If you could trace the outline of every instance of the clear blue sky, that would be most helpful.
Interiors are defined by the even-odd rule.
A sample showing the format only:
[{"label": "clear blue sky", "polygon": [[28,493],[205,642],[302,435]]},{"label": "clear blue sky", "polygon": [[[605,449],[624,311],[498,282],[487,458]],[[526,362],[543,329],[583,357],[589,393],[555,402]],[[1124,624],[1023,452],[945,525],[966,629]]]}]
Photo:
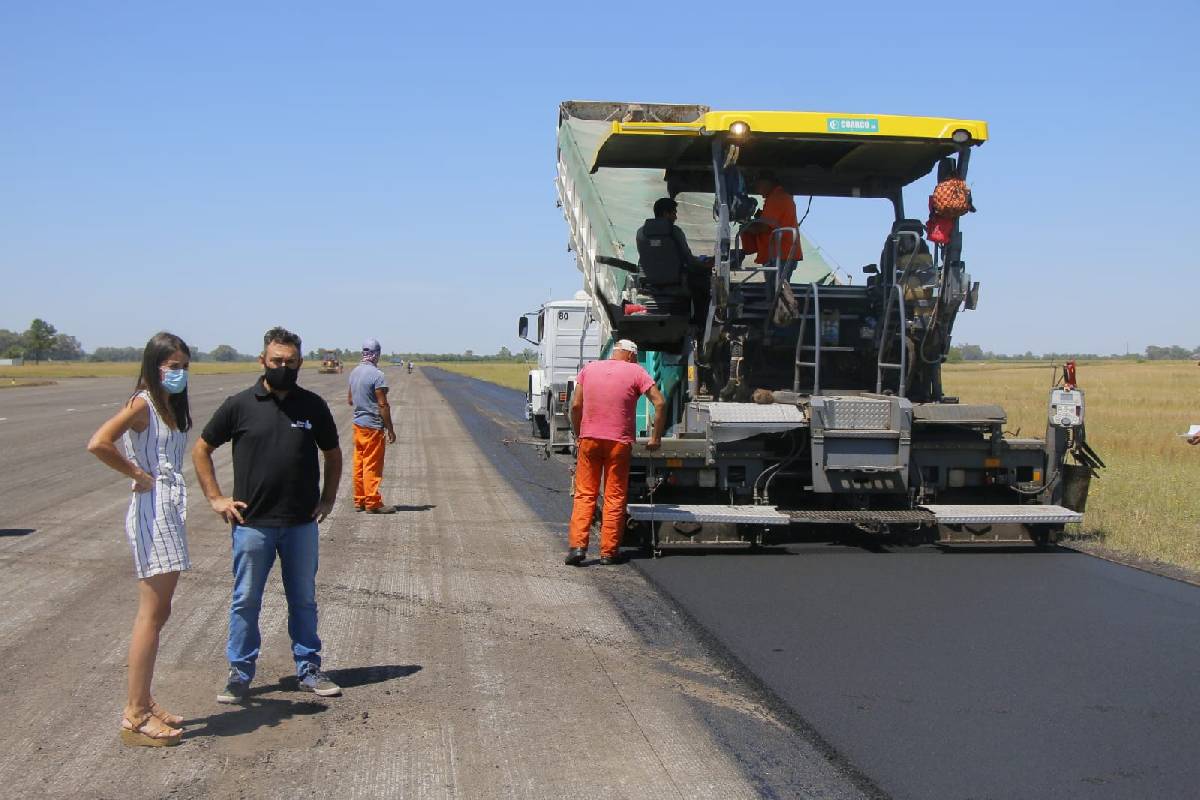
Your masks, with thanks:
[{"label": "clear blue sky", "polygon": [[[220,343],[255,352],[263,329],[281,323],[302,334],[307,348],[353,345],[373,335],[389,350],[494,352],[501,344],[516,348],[516,315],[580,287],[553,192],[555,108],[562,99],[656,100],[726,107],[925,114],[985,119],[992,137],[971,162],[977,213],[966,220],[966,260],[983,287],[980,310],[960,317],[955,340],[1005,352],[1142,350],[1147,344],[1200,345],[1197,192],[1200,180],[1196,3],[1094,3],[918,4],[875,3],[734,5],[615,3],[433,4],[30,2],[0,4],[0,327],[23,330],[36,315],[79,337],[85,347],[140,345],[158,328],[171,329],[205,351]],[[878,257],[887,219],[879,208],[817,200],[806,227],[827,252],[850,271]],[[911,208],[924,202],[919,188],[908,195]]]}]

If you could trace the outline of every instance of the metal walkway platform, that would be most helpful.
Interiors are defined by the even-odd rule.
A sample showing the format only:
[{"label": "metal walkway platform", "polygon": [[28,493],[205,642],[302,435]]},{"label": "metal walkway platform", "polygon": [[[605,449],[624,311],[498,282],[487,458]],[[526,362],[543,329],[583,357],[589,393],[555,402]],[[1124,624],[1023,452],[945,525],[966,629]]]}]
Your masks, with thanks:
[{"label": "metal walkway platform", "polygon": [[1082,514],[1061,506],[1049,505],[926,505],[920,507],[933,513],[939,524],[1061,524],[1082,522]]},{"label": "metal walkway platform", "polygon": [[1055,525],[1081,522],[1084,515],[1061,506],[1045,505],[928,505],[909,510],[781,510],[773,506],[759,505],[740,505],[660,504],[629,504],[628,509],[629,516],[638,521],[754,524],[767,525],[808,524],[834,524],[849,525],[865,523],[920,525],[947,524],[1000,524]]},{"label": "metal walkway platform", "polygon": [[792,521],[788,515],[777,510],[774,506],[738,505],[734,506],[689,504],[629,504],[627,508],[630,517],[636,520],[662,522],[689,522],[732,523],[774,525],[787,525]]}]

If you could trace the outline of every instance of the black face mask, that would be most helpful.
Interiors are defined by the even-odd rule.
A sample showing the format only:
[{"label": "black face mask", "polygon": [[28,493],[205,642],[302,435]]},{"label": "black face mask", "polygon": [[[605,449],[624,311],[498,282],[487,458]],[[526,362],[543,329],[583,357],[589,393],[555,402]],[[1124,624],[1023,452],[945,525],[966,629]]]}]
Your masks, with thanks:
[{"label": "black face mask", "polygon": [[271,390],[276,391],[287,391],[291,389],[296,385],[299,372],[299,368],[290,368],[286,366],[280,366],[278,367],[267,367],[264,371],[264,377]]}]

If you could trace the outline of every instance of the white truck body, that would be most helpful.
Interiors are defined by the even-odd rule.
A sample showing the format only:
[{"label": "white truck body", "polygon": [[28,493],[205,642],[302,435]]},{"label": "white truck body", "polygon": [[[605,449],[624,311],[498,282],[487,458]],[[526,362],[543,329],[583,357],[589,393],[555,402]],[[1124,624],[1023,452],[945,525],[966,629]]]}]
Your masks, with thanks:
[{"label": "white truck body", "polygon": [[[590,300],[584,292],[577,292],[573,299],[549,301],[536,311],[522,316],[519,325],[520,336],[538,347],[538,366],[529,371],[526,400],[526,418],[530,420],[533,434],[548,441],[552,449],[567,450],[573,442],[569,418],[569,404],[576,377],[582,367],[600,356],[600,328],[590,310]],[[529,330],[531,317],[536,328]]]}]

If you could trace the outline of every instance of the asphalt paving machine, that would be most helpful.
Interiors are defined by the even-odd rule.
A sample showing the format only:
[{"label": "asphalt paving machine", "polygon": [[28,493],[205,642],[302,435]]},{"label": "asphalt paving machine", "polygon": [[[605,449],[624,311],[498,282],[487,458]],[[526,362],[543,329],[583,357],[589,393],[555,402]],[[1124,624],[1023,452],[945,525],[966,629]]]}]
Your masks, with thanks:
[{"label": "asphalt paving machine", "polygon": [[[645,450],[653,409],[643,400],[639,407],[628,504],[629,538],[655,551],[692,545],[765,544],[799,538],[824,525],[921,541],[1052,544],[1068,523],[1081,522],[1090,477],[1101,463],[1085,442],[1083,391],[1075,384],[1074,365],[1051,394],[1044,439],[1006,435],[1006,414],[999,405],[961,403],[943,392],[941,376],[957,314],[977,307],[980,285],[967,273],[961,219],[940,220],[940,243],[906,210],[904,188],[925,177],[966,182],[972,153],[988,139],[986,122],[909,116],[763,111],[718,111],[699,105],[567,101],[561,104],[558,125],[558,196],[605,356],[620,337],[639,343],[639,359],[668,399],[669,422],[661,450]],[[879,262],[863,266],[864,283],[839,280],[800,226],[774,230],[765,264],[746,258],[742,234],[758,205],[744,187],[765,171],[792,196],[853,198],[891,204],[891,229],[866,232],[883,243]],[[686,282],[667,286],[639,260],[634,239],[656,198],[675,198],[679,225],[695,253],[711,253],[710,302],[697,313]]]}]

